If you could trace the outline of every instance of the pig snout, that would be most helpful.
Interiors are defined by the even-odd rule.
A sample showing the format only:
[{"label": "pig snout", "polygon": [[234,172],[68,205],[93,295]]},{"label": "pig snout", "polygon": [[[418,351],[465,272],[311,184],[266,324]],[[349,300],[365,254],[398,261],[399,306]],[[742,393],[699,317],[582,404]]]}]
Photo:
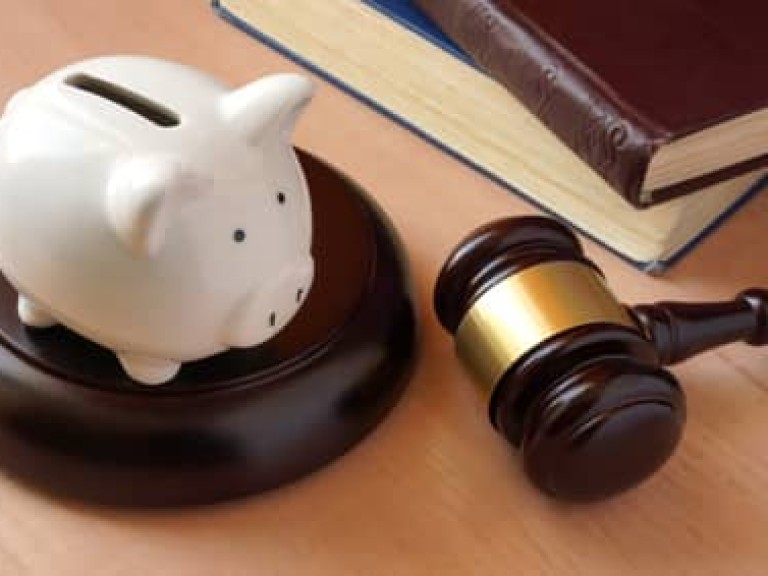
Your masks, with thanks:
[{"label": "pig snout", "polygon": [[255,315],[252,320],[257,323],[265,321],[270,330],[269,338],[287,325],[298,310],[305,299],[312,282],[313,274],[313,266],[311,261],[303,262],[287,273],[281,274],[269,283],[265,290],[264,301],[266,305],[262,311],[258,312],[254,310]]},{"label": "pig snout", "polygon": [[305,300],[311,287],[314,274],[314,266],[311,258],[305,258],[291,266],[287,266],[250,292],[235,308],[225,328],[224,343],[227,347],[249,347],[257,345],[273,337],[289,323]]}]

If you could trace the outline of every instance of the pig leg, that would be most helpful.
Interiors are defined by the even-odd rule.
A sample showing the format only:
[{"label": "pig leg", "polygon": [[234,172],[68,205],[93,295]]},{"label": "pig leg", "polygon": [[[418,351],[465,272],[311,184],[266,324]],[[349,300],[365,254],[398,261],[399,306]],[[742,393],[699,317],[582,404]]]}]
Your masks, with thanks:
[{"label": "pig leg", "polygon": [[58,324],[57,320],[42,307],[27,297],[19,294],[17,306],[18,315],[24,325],[39,328],[46,328]]},{"label": "pig leg", "polygon": [[169,360],[129,353],[117,353],[117,357],[126,373],[134,380],[140,383],[150,385],[162,384],[172,379],[177,373],[180,367],[180,363]]}]

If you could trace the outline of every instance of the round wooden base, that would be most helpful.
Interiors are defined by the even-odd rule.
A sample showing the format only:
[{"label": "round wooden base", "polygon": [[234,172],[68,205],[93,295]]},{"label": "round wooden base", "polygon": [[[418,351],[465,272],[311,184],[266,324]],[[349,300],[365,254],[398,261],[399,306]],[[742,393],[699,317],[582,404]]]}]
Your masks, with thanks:
[{"label": "round wooden base", "polygon": [[16,294],[0,275],[0,468],[54,495],[96,503],[126,506],[176,506],[208,503],[270,489],[298,478],[335,459],[364,437],[395,403],[405,385],[415,351],[415,319],[406,266],[395,234],[383,215],[363,192],[332,168],[305,153],[299,152],[313,200],[315,282],[306,302],[292,323],[277,338],[255,349],[230,351],[206,360],[185,365],[174,381],[158,388],[138,385],[125,376],[113,354],[60,327],[36,331],[21,326],[16,313]]}]

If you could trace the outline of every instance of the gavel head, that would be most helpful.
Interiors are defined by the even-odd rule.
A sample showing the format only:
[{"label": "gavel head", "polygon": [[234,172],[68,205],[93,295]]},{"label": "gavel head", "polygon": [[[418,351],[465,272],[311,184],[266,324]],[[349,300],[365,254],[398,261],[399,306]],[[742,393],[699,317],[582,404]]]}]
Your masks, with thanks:
[{"label": "gavel head", "polygon": [[455,336],[457,352],[488,396],[490,421],[509,442],[521,450],[527,474],[538,488],[560,499],[579,501],[595,500],[616,494],[648,478],[670,457],[680,438],[685,418],[685,398],[675,378],[661,367],[658,355],[639,327],[631,311],[613,297],[597,267],[586,258],[578,241],[568,229],[551,219],[533,216],[499,220],[474,231],[455,248],[441,270],[434,292],[434,306],[442,326]]}]

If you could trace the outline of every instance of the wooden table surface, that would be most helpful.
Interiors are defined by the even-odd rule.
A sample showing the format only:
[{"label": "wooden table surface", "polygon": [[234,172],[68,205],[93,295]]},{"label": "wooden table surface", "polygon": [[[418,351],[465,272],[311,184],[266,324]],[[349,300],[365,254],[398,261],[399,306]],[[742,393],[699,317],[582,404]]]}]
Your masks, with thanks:
[{"label": "wooden table surface", "polygon": [[[438,269],[452,246],[473,227],[501,215],[533,212],[528,205],[320,80],[319,93],[297,130],[296,143],[333,163],[373,193],[399,229],[412,265],[424,341],[410,389],[384,423],[347,455],[312,476],[270,493],[212,507],[151,513],[88,507],[49,499],[0,475],[0,575],[262,575],[267,576],[433,574],[443,576],[531,574],[591,575],[680,574],[768,575],[768,351],[734,345],[674,368],[688,391],[689,419],[681,448],[660,474],[637,490],[608,502],[589,506],[562,506],[540,495],[524,481],[519,459],[489,427],[481,400],[453,354],[452,341],[439,327],[431,309],[431,290]],[[5,0],[0,25],[0,101],[58,66],[93,55],[122,53],[149,54],[197,66],[236,86],[267,73],[298,68],[216,17],[206,0]],[[768,195],[762,193],[663,279],[646,277],[592,243],[586,246],[620,297],[630,303],[668,298],[728,299],[746,285],[768,285],[767,241]]]}]

